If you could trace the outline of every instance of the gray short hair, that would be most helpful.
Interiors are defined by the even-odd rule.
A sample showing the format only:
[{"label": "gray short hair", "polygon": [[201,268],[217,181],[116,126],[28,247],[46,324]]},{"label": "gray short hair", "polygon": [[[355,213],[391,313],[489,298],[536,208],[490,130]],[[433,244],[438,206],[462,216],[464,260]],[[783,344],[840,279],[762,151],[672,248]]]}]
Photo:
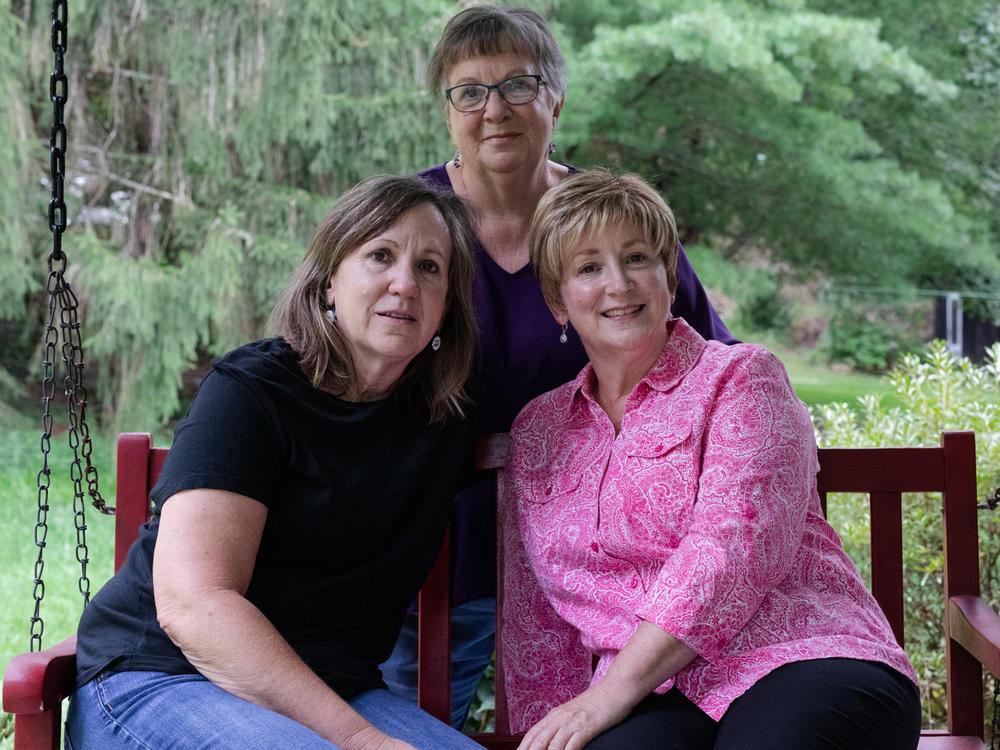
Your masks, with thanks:
[{"label": "gray short hair", "polygon": [[471,58],[512,53],[523,56],[536,64],[550,92],[557,102],[562,99],[566,89],[566,67],[561,51],[550,29],[539,14],[529,9],[487,5],[468,8],[458,13],[449,20],[428,64],[428,81],[431,95],[443,110],[447,107],[444,95],[449,71],[458,63]]}]

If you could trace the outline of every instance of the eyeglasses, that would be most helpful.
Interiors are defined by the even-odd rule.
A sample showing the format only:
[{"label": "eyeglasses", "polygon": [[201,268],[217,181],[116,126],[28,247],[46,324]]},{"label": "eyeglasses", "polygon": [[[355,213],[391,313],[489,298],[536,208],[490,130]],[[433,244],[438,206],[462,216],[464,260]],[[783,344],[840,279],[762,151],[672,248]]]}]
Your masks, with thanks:
[{"label": "eyeglasses", "polygon": [[457,111],[465,113],[480,110],[486,106],[491,90],[497,90],[503,100],[510,104],[526,104],[536,99],[540,85],[546,84],[540,75],[524,74],[506,79],[494,85],[476,83],[459,85],[445,90],[445,96],[451,104]]}]

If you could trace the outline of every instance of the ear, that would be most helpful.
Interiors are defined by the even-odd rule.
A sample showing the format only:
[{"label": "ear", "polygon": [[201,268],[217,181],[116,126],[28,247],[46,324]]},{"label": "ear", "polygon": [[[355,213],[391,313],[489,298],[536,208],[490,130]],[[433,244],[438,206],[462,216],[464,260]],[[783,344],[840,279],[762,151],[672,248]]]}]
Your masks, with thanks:
[{"label": "ear", "polygon": [[561,113],[565,100],[564,96],[560,101],[555,104],[553,111],[553,129],[555,126]]},{"label": "ear", "polygon": [[561,302],[552,302],[546,298],[545,301],[551,313],[557,322],[561,325],[568,325],[569,321],[568,315]]},{"label": "ear", "polygon": [[329,308],[335,306],[335,276],[331,276],[328,285],[326,292],[326,302]]}]

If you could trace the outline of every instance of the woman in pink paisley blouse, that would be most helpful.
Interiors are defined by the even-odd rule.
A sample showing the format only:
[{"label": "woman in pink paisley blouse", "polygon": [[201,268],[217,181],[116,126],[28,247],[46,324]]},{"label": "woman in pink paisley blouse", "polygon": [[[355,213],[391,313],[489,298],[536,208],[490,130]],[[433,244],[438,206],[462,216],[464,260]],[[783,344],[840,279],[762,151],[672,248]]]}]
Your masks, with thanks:
[{"label": "woman in pink paisley blouse", "polygon": [[591,360],[576,379],[529,402],[513,425],[507,483],[502,504],[505,535],[504,668],[513,729],[527,732],[520,750],[684,748],[830,748],[891,750],[917,747],[921,712],[913,669],[832,528],[823,518],[816,489],[816,447],[808,410],[797,400],[781,362],[761,346],[710,343],[668,312],[675,289],[677,234],[671,211],[655,191],[637,177],[592,170],[569,177],[545,194],[531,229],[531,258],[550,309],[560,325],[576,328]]}]

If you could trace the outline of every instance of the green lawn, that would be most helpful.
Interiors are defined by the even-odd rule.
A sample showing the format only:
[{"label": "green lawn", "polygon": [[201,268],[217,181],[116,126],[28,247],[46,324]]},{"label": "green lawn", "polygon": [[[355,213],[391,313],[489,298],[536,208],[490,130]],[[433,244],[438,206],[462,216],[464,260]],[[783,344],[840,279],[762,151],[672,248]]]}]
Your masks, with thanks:
[{"label": "green lawn", "polygon": [[[38,513],[36,475],[41,467],[40,430],[0,431],[0,603],[0,663],[4,668],[12,655],[29,649],[29,619],[34,611],[33,582],[35,562],[38,556],[34,528]],[[72,508],[72,486],[69,476],[70,451],[64,437],[53,439],[49,465],[53,482],[49,492],[48,533],[45,539],[43,578],[45,585],[41,614],[44,623],[43,647],[54,645],[73,632],[82,609],[82,598],[79,591],[80,566],[76,559],[76,537]],[[92,592],[96,592],[113,572],[113,517],[101,515],[88,506],[86,536],[91,560],[88,571]],[[100,475],[102,494],[113,503],[114,481],[108,440],[96,439],[93,456]],[[0,727],[0,737],[12,731],[9,715],[4,714]],[[12,739],[0,739],[0,750],[10,750]]]},{"label": "green lawn", "polygon": [[887,383],[879,376],[861,373],[832,370],[828,367],[811,363],[808,353],[799,353],[772,347],[773,351],[780,357],[786,368],[796,393],[802,401],[811,406],[818,404],[836,402],[846,402],[852,406],[856,405],[858,396],[866,394],[882,394],[885,405],[890,406],[898,404],[898,400]]},{"label": "green lawn", "polygon": [[[41,465],[38,430],[11,430],[0,434],[0,600],[5,604],[0,610],[0,665],[5,665],[14,654],[26,650],[29,644],[29,618],[33,611],[33,571],[38,552],[34,542],[34,527],[37,514],[36,475]],[[44,566],[45,594],[41,612],[45,624],[44,646],[52,645],[73,632],[82,607],[82,600],[78,592],[80,568],[75,555],[76,533],[73,527],[71,484],[69,478],[70,452],[64,437],[52,441],[49,527]],[[842,400],[854,405],[857,395],[888,391],[879,377],[852,373],[842,373],[811,363],[807,355],[784,350],[769,342],[784,363],[799,397],[809,405]],[[88,570],[92,591],[96,592],[113,571],[113,518],[101,515],[88,506],[88,542],[91,562]],[[110,504],[114,501],[114,484],[110,440],[95,438],[93,456],[100,475],[102,492]],[[0,720],[0,737],[12,730],[7,722]],[[11,739],[0,739],[0,750],[10,750]]]}]

